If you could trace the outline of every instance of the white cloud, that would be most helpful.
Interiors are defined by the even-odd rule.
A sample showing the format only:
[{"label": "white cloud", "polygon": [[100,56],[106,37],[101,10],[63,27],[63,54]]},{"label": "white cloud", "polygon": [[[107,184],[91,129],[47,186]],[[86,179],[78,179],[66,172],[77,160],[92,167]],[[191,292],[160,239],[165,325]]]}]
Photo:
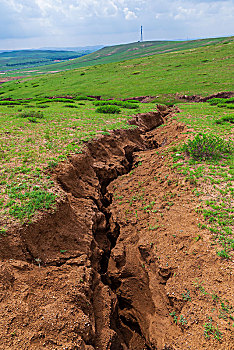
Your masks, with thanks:
[{"label": "white cloud", "polygon": [[137,18],[136,14],[132,11],[131,12],[128,8],[124,8],[123,13],[124,11],[125,19],[128,20],[133,20]]},{"label": "white cloud", "polygon": [[234,30],[234,0],[0,0],[0,49],[13,42],[23,43],[28,42],[30,46],[32,42],[41,46],[50,45],[54,46],[55,41],[61,46],[72,45],[76,46],[88,44],[106,44],[139,40],[139,27],[143,25],[145,40],[170,39],[203,37],[232,35]]}]

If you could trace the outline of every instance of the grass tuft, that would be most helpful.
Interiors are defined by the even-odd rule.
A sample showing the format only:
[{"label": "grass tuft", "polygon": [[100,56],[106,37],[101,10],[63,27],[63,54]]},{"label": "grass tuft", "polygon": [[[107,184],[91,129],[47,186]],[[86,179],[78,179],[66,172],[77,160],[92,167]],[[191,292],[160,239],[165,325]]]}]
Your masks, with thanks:
[{"label": "grass tuft", "polygon": [[41,119],[45,117],[44,116],[42,112],[38,111],[25,111],[23,112],[19,114],[18,113],[18,117],[23,118],[37,118]]},{"label": "grass tuft", "polygon": [[187,143],[182,146],[182,151],[184,151],[187,155],[191,157],[195,160],[209,160],[207,159],[218,160],[223,156],[231,154],[233,150],[233,145],[232,147],[231,141],[227,141],[222,138],[218,136],[198,133],[193,140],[189,140]]},{"label": "grass tuft", "polygon": [[103,106],[99,106],[96,110],[96,112],[100,113],[111,114],[118,114],[122,111],[121,110],[119,107],[112,105],[105,105]]}]

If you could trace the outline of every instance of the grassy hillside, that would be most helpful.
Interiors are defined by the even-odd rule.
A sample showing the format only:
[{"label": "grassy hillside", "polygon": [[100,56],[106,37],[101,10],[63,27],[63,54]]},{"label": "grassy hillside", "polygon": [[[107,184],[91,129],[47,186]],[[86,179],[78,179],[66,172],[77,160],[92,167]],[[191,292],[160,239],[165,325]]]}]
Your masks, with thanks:
[{"label": "grassy hillside", "polygon": [[105,47],[98,51],[87,56],[87,57],[74,60],[71,64],[62,64],[56,65],[56,69],[70,69],[108,63],[116,62],[158,54],[195,48],[207,45],[210,45],[225,41],[229,41],[229,38],[213,38],[211,39],[207,39],[188,41],[154,41],[138,42],[127,44],[118,45]]},{"label": "grassy hillside", "polygon": [[[125,121],[133,114],[150,111],[156,107],[153,103],[145,104],[137,103],[122,105],[120,101],[116,102],[120,107],[119,113],[99,113],[98,107],[91,97],[87,99],[84,95],[100,95],[107,98],[113,97],[120,98],[147,95],[159,96],[156,101],[166,99],[175,93],[208,95],[220,91],[233,90],[233,81],[232,77],[234,42],[230,41],[200,48],[151,56],[122,62],[77,69],[60,73],[4,83],[0,88],[0,183],[1,187],[0,204],[0,234],[5,234],[10,226],[18,223],[27,222],[33,219],[37,213],[54,207],[61,196],[51,178],[51,170],[55,167],[69,155],[81,152],[83,143],[101,133],[107,133],[112,129],[126,127]],[[212,106],[204,104],[196,108],[194,103],[191,107],[181,106],[186,113],[180,115],[186,123],[189,114],[190,122],[195,127],[229,137],[232,127],[233,113],[229,106]],[[69,99],[49,99],[44,97],[64,95],[74,96]],[[13,101],[5,100],[7,98],[16,99]]]},{"label": "grassy hillside", "polygon": [[232,75],[234,59],[233,57],[234,49],[234,40],[227,41],[210,46],[182,51],[179,51],[121,62],[82,68],[70,71],[57,73],[52,75],[39,76],[32,79],[4,83],[0,90],[1,98],[23,98],[66,95],[99,95],[106,97],[126,98],[145,95],[157,95],[181,93],[186,94],[197,94],[206,95],[221,91],[226,91],[233,90],[233,80]]},{"label": "grassy hillside", "polygon": [[74,59],[65,62],[49,64],[49,61],[37,72],[32,72],[28,73],[23,68],[17,71],[8,73],[9,76],[26,75],[33,75],[38,74],[38,72],[43,73],[68,70],[83,67],[93,66],[99,64],[103,64],[117,62],[137,58],[145,57],[157,54],[161,54],[170,52],[186,50],[206,46],[214,45],[218,43],[227,43],[234,40],[232,36],[228,38],[220,38],[202,39],[190,41],[158,41],[138,42],[127,44],[105,47],[88,55]]}]

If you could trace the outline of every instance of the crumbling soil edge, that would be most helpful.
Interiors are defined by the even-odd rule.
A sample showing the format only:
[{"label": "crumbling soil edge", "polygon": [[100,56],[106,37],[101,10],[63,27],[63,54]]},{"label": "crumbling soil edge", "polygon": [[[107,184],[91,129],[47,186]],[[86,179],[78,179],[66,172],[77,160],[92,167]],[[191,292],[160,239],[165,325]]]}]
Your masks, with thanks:
[{"label": "crumbling soil edge", "polygon": [[202,102],[206,102],[211,99],[214,98],[223,98],[225,99],[230,98],[234,96],[234,92],[232,91],[226,91],[224,92],[220,92],[204,97],[197,95],[186,95],[176,94],[177,98],[190,102],[198,102],[196,103]]},{"label": "crumbling soil edge", "polygon": [[[142,343],[148,349],[155,349],[147,341],[147,335],[144,335],[135,315],[131,322],[123,319],[118,320],[118,306],[128,301],[115,296],[115,283],[106,277],[106,272],[111,249],[115,246],[118,235],[118,224],[111,222],[111,216],[108,207],[112,201],[106,189],[110,182],[131,170],[134,152],[161,146],[146,137],[148,131],[152,130],[162,124],[167,116],[171,111],[159,106],[159,111],[136,115],[129,123],[138,127],[136,129],[118,130],[87,143],[84,153],[70,158],[69,163],[59,167],[54,175],[56,180],[67,194],[67,200],[59,205],[58,209],[53,215],[45,214],[40,221],[23,228],[5,238],[0,250],[0,254],[2,262],[10,260],[23,261],[47,269],[53,266],[61,268],[65,265],[72,265],[73,261],[84,256],[86,261],[90,261],[92,273],[90,289],[86,296],[92,305],[94,322],[94,331],[84,337],[80,334],[82,346],[92,346],[96,349],[128,349],[128,344],[125,340],[126,335],[138,336],[138,342]],[[103,296],[106,301],[106,310],[102,309]],[[80,233],[76,221],[79,216]],[[103,323],[105,319],[109,323],[109,327]],[[58,253],[59,247],[65,248]],[[10,345],[10,349],[15,349],[14,345]],[[109,302],[105,295],[110,295]],[[87,210],[87,221],[84,214]],[[85,264],[90,267],[89,262]]]},{"label": "crumbling soil edge", "polygon": [[[128,303],[127,308],[131,309],[131,301],[125,300],[115,293],[117,281],[113,281],[108,277],[107,270],[110,256],[112,250],[115,246],[120,233],[119,227],[118,223],[113,221],[112,215],[108,208],[112,201],[111,195],[107,189],[108,185],[116,178],[131,171],[134,161],[133,152],[159,147],[160,145],[150,142],[144,137],[146,133],[154,129],[164,123],[164,119],[169,113],[169,111],[160,106],[158,112],[154,113],[139,114],[129,121],[129,124],[135,125],[139,128],[132,132],[138,139],[131,144],[123,145],[124,153],[124,157],[121,161],[121,166],[117,165],[114,169],[111,167],[107,168],[99,165],[95,162],[92,167],[98,179],[99,185],[99,198],[90,197],[98,209],[99,213],[98,215],[104,223],[104,227],[98,223],[93,229],[93,235],[97,246],[93,249],[91,257],[91,265],[94,269],[93,288],[93,305],[96,331],[93,343],[95,349],[116,349],[125,350],[129,349],[129,343],[126,339],[134,337],[137,334],[136,344],[142,346],[146,349],[155,349],[154,345],[149,343],[136,316],[132,312],[132,320],[126,319],[119,315],[119,309],[126,308],[122,305]],[[106,326],[103,319],[103,310],[100,310],[100,306],[103,296],[103,291],[107,286],[108,293],[113,293],[108,321],[110,330],[109,336],[106,335]],[[93,159],[98,158],[98,146],[93,142],[89,142],[87,147]],[[67,192],[70,192],[62,177],[58,176],[58,181],[63,189]],[[115,131],[106,142],[111,145],[111,139],[115,138],[118,133],[122,134],[124,131]],[[109,137],[104,137],[96,143],[104,142]],[[129,131],[125,131],[130,139]],[[106,343],[108,337],[108,346]]]}]

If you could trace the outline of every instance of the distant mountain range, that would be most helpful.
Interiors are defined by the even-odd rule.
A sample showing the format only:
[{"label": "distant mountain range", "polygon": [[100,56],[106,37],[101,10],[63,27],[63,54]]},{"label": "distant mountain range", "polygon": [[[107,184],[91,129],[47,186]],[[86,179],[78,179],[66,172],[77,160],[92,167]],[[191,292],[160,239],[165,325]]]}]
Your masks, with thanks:
[{"label": "distant mountain range", "polygon": [[3,74],[24,69],[34,68],[68,61],[73,60],[79,57],[90,54],[94,52],[100,48],[100,46],[90,47],[76,48],[72,48],[72,50],[68,50],[68,48],[61,48],[63,49],[53,48],[40,49],[34,50],[35,49],[27,50],[20,50],[8,51],[10,50],[0,52],[0,70],[1,74]]},{"label": "distant mountain range", "polygon": [[34,49],[34,48],[18,50],[1,50],[0,48],[0,53],[4,52],[8,52],[31,51],[71,51],[76,52],[87,51],[94,52],[104,47],[104,45],[97,45],[95,46],[70,47],[45,47]]},{"label": "distant mountain range", "polygon": [[91,51],[93,52],[98,50],[104,47],[104,45],[96,45],[96,46],[74,47],[47,47],[37,49],[39,50],[48,50],[65,51],[73,51],[77,52],[84,51]]}]

